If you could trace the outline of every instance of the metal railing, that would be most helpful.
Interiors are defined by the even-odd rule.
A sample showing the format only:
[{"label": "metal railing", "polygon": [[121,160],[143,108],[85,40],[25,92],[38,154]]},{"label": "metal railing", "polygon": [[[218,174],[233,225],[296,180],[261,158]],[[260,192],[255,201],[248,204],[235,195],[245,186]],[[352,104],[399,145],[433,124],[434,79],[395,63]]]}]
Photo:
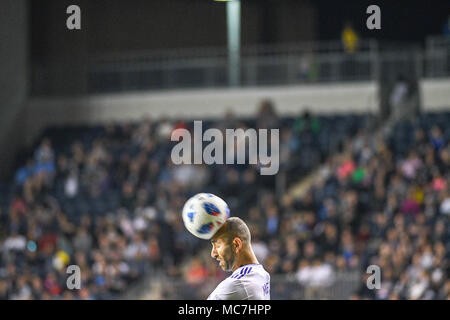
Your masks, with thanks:
[{"label": "metal railing", "polygon": [[[140,62],[131,64],[127,63],[119,63],[112,66],[108,64],[104,65],[98,64],[93,66],[89,74],[91,91],[118,91],[148,89],[165,89],[189,87],[220,87],[227,86],[228,81],[227,74],[227,58],[204,58],[182,61],[174,61],[167,63]],[[279,85],[322,82],[366,80],[372,80],[376,71],[370,53],[359,53],[351,56],[335,53],[330,54],[308,55],[294,55],[278,57],[255,57],[243,58],[241,64],[241,86]]]},{"label": "metal railing", "polygon": [[[268,46],[251,46],[242,48],[241,55],[241,86],[277,85],[354,80],[370,80],[376,77],[376,61],[377,43],[371,39],[360,43],[358,52],[348,55],[339,41],[294,43]],[[94,57],[90,62],[89,73],[89,85],[90,91],[118,91],[148,89],[164,89],[190,87],[223,87],[228,85],[228,64],[226,48],[206,48],[200,49],[173,50],[157,52],[136,52],[125,55],[111,55]]]},{"label": "metal railing", "polygon": [[422,69],[422,73],[423,77],[428,78],[435,78],[446,77],[450,76],[450,37],[441,37],[428,37],[426,43],[426,47],[425,51],[421,57]]},{"label": "metal railing", "polygon": [[[228,66],[227,51],[225,47],[211,47],[207,48],[175,49],[171,50],[129,52],[121,54],[96,55],[89,58],[86,70],[86,93],[116,92],[140,90],[154,90],[180,88],[211,88],[228,86]],[[241,51],[241,67],[240,86],[287,85],[295,84],[352,81],[378,81],[380,56],[379,43],[374,40],[361,40],[357,52],[347,54],[340,41],[331,41],[292,43],[277,45],[258,45],[243,47]],[[434,37],[427,40],[425,48],[417,50],[417,66],[420,70],[419,75],[424,78],[450,77],[450,39],[441,37]],[[57,65],[43,66],[35,65],[33,73],[33,93],[45,93],[46,87],[43,83],[48,79],[49,70],[59,70]],[[402,61],[404,53],[400,48],[392,53],[397,61]]]},{"label": "metal railing", "polygon": [[[137,61],[145,62],[178,61],[187,61],[191,59],[208,58],[227,58],[228,51],[226,47],[222,46],[218,47],[203,47],[172,49],[127,51],[126,53],[118,53],[98,54],[91,56],[92,61],[96,63],[109,62],[126,62],[133,63]],[[345,51],[344,47],[341,41],[337,40],[330,40],[328,41],[315,41],[293,42],[278,44],[260,44],[248,45],[241,48],[240,53],[241,57],[287,56],[290,55],[308,53],[341,53]],[[360,41],[358,47],[358,51],[367,52],[377,50],[378,45],[377,40],[369,39]]]}]

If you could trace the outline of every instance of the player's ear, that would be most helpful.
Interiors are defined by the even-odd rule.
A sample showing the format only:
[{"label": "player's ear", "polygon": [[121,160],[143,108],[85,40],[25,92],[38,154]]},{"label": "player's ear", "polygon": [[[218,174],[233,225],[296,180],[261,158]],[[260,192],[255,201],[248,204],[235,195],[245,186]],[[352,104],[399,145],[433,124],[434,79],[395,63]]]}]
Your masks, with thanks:
[{"label": "player's ear", "polygon": [[233,244],[235,253],[238,253],[242,248],[243,244],[241,239],[237,237],[236,236],[233,240]]}]

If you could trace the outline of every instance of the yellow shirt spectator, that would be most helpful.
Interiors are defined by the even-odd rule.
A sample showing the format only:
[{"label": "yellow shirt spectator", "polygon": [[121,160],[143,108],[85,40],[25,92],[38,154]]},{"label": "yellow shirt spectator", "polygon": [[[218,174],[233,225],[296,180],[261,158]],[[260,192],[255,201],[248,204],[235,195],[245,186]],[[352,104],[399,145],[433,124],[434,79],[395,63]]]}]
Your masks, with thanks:
[{"label": "yellow shirt spectator", "polygon": [[358,45],[358,36],[351,26],[347,25],[343,30],[341,35],[343,44],[346,51],[346,52],[351,53],[355,52]]}]

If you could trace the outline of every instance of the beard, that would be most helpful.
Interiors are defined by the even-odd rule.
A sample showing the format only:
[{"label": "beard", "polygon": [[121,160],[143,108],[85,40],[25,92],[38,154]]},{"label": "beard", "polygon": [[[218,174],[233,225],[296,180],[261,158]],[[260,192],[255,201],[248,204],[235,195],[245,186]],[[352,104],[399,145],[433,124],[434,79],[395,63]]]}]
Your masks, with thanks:
[{"label": "beard", "polygon": [[232,270],[235,263],[236,257],[236,255],[231,248],[231,246],[230,246],[226,248],[223,256],[225,265],[223,269],[228,272]]}]

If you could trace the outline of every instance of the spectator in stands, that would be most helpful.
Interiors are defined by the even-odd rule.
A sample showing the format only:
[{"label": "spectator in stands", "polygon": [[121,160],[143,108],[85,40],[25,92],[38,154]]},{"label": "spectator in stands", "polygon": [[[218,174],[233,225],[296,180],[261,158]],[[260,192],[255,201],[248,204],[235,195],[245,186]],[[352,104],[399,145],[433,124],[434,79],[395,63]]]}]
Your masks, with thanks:
[{"label": "spectator in stands", "polygon": [[[275,276],[280,274],[291,275],[295,282],[294,293],[307,288],[309,297],[329,297],[327,289],[340,274],[365,271],[368,264],[379,264],[386,275],[379,293],[366,289],[364,279],[352,298],[401,299],[448,299],[450,286],[448,278],[448,215],[450,211],[450,195],[448,170],[450,149],[445,129],[438,126],[421,126],[420,122],[412,122],[412,144],[405,146],[413,151],[403,155],[392,137],[372,137],[368,130],[355,130],[357,136],[343,144],[344,156],[329,157],[318,177],[305,195],[276,197],[273,185],[264,185],[255,167],[238,168],[231,166],[181,168],[173,166],[170,160],[170,142],[167,138],[174,126],[190,126],[167,119],[160,122],[146,119],[134,124],[109,124],[88,142],[76,139],[61,147],[44,138],[28,164],[57,162],[52,170],[42,170],[44,174],[19,174],[15,194],[1,211],[2,229],[5,234],[0,240],[0,299],[104,299],[117,297],[138,280],[154,271],[200,286],[212,280],[220,281],[226,274],[211,272],[202,256],[204,245],[185,230],[179,214],[186,198],[195,192],[206,189],[223,194],[233,210],[247,221],[254,237],[255,252],[268,271]],[[310,124],[309,130],[315,131],[311,116],[302,117],[303,124],[288,122],[276,115],[273,106],[266,102],[257,119],[249,124],[242,120],[242,125],[267,128],[286,127],[286,145],[304,142],[294,132],[305,132],[305,117]],[[75,262],[82,270],[82,289],[78,293],[66,292],[64,267]],[[303,148],[292,148],[287,166],[307,156]],[[279,282],[275,291],[288,297],[287,283]],[[67,189],[66,183],[72,173],[78,179],[76,193],[72,185]],[[321,120],[318,132],[322,134],[328,130]],[[315,140],[310,140],[311,151],[320,148]],[[186,183],[187,178],[199,178],[196,184]],[[357,129],[364,123],[356,118]]]},{"label": "spectator in stands", "polygon": [[359,38],[353,27],[352,23],[350,21],[346,21],[343,28],[341,32],[341,40],[345,50],[348,53],[353,53],[357,50],[359,42]]},{"label": "spectator in stands", "polygon": [[260,103],[256,121],[257,128],[260,129],[279,129],[279,121],[273,102],[269,99],[264,99]]},{"label": "spectator in stands", "polygon": [[405,78],[402,74],[399,74],[396,79],[391,91],[389,98],[389,102],[392,112],[396,117],[396,119],[400,119],[402,110],[401,106],[406,100],[408,96],[409,92],[409,87],[407,82]]}]

